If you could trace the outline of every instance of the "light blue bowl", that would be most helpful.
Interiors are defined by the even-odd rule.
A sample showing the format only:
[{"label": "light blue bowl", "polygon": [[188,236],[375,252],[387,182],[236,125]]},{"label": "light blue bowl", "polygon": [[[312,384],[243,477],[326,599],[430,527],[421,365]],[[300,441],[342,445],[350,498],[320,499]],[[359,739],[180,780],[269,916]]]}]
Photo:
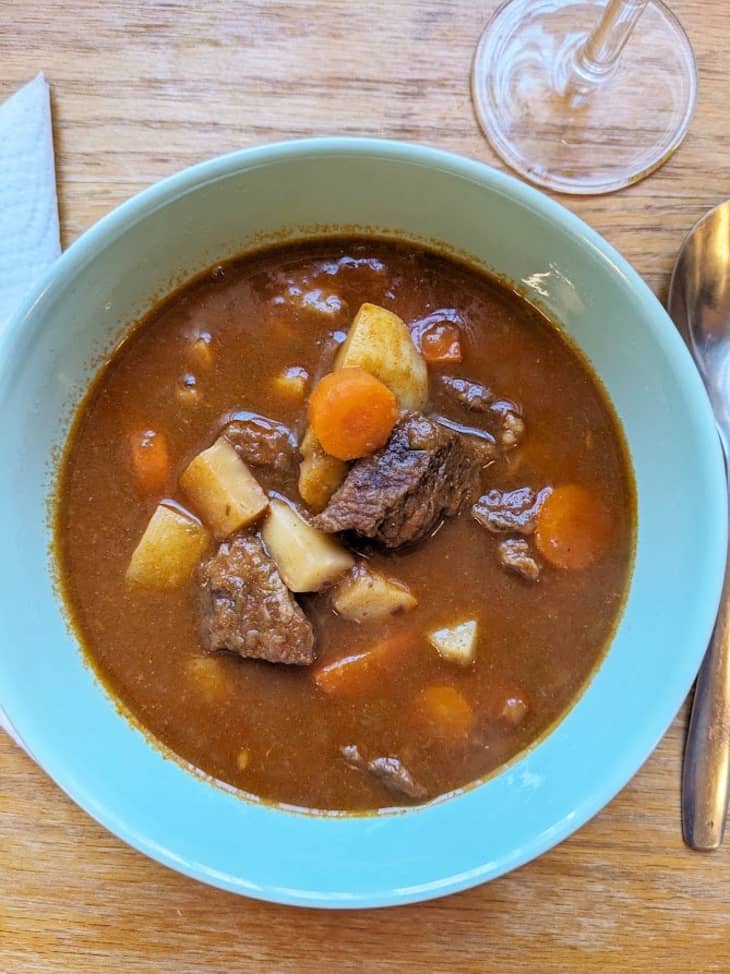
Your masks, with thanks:
[{"label": "light blue bowl", "polygon": [[[3,636],[0,660],[0,701],[39,763],[74,800],[109,829],[143,852],[193,877],[249,896],[307,906],[358,907],[400,904],[445,894],[488,880],[540,854],[587,821],[631,778],[664,733],[687,693],[709,637],[721,587],[727,530],[721,455],[706,397],[688,354],[659,303],[629,265],[584,223],[537,191],[478,163],[426,148],[392,142],[330,139],[281,144],[243,151],[194,167],[149,189],[102,220],[65,253],[0,339],[0,400],[3,418],[0,445],[6,472],[0,483],[0,533],[5,543],[0,593]],[[447,242],[515,281],[557,319],[584,349],[606,386],[625,428],[638,484],[639,532],[635,569],[626,611],[607,657],[576,706],[544,741],[493,779],[450,799],[406,812],[357,817],[309,816],[240,799],[163,758],[117,711],[88,668],[65,624],[49,568],[48,500],[53,487],[54,459],[68,429],[70,412],[91,376],[91,364],[158,295],[210,263],[280,236],[307,235],[314,227],[376,229]]]}]

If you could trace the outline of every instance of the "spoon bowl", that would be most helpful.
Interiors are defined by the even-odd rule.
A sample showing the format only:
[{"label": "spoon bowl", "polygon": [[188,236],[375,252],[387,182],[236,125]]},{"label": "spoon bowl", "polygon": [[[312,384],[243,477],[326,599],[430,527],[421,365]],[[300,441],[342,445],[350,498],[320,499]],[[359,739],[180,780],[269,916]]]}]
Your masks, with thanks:
[{"label": "spoon bowl", "polygon": [[730,440],[730,199],[706,214],[689,232],[680,249],[670,283],[668,309],[688,345],[708,389],[726,457]]}]

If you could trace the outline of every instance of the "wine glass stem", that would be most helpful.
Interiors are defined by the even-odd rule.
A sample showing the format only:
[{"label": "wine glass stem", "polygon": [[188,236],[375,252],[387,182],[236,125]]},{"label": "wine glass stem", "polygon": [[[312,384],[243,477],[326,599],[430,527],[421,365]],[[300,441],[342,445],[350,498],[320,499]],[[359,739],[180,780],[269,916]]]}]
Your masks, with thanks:
[{"label": "wine glass stem", "polygon": [[650,0],[609,0],[599,21],[575,54],[575,67],[585,80],[598,83],[612,73],[616,66],[621,53],[638,19]]}]

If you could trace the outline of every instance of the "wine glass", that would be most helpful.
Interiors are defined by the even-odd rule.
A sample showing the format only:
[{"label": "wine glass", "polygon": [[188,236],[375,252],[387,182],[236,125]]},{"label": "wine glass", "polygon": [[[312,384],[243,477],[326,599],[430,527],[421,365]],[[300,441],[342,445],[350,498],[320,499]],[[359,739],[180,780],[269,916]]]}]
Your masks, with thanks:
[{"label": "wine glass", "polygon": [[695,107],[697,86],[694,53],[681,24],[661,0],[508,0],[498,8],[479,39],[472,71],[472,92],[478,120],[495,151],[510,166],[533,183],[558,191],[576,194],[595,194],[618,190],[646,177],[671,156],[685,135]]}]

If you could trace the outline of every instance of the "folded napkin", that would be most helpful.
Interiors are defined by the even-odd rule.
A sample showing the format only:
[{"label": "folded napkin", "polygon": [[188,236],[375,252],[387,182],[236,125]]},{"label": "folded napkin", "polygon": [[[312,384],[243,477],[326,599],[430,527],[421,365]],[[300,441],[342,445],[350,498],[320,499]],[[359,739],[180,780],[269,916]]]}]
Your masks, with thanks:
[{"label": "folded napkin", "polygon": [[[4,328],[39,276],[50,266],[60,253],[59,229],[49,90],[42,73],[0,105],[0,331]],[[18,743],[22,743],[0,707],[0,724]]]}]

